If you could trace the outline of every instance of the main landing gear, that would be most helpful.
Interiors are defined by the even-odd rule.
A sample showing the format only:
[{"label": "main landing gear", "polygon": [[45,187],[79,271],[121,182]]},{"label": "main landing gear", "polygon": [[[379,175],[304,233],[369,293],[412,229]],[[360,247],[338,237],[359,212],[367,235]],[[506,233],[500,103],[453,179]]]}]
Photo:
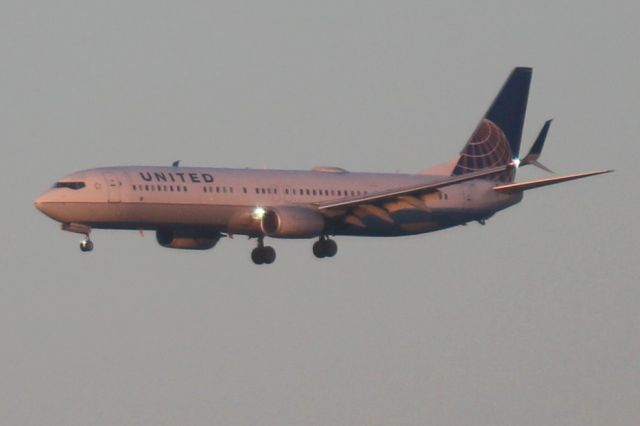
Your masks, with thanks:
[{"label": "main landing gear", "polygon": [[335,241],[330,239],[326,236],[322,236],[318,241],[313,244],[313,253],[317,258],[332,257],[336,255],[337,251],[337,245]]},{"label": "main landing gear", "polygon": [[[251,251],[251,259],[256,265],[269,264],[273,263],[276,258],[276,253],[273,247],[264,245],[264,237],[258,237],[258,246]],[[317,258],[334,257],[337,253],[337,245],[335,241],[325,236],[321,236],[313,245],[313,253]]]},{"label": "main landing gear", "polygon": [[269,246],[264,246],[263,237],[258,237],[258,246],[252,250],[251,254],[251,258],[254,263],[258,265],[265,264],[270,264],[274,262],[276,258],[276,253],[273,247]]}]

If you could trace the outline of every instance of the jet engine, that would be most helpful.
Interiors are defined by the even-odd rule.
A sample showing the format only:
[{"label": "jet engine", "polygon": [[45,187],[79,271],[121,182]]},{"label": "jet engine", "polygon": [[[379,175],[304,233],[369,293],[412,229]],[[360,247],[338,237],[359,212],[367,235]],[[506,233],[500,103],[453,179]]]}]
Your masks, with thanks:
[{"label": "jet engine", "polygon": [[307,208],[299,207],[278,207],[267,210],[263,215],[260,223],[262,232],[268,236],[279,238],[312,238],[321,235],[325,226],[325,221],[323,216],[318,212]]},{"label": "jet engine", "polygon": [[196,232],[180,230],[160,229],[156,231],[156,237],[158,244],[164,247],[178,249],[201,250],[205,250],[213,248],[222,236],[218,233],[212,232]]}]

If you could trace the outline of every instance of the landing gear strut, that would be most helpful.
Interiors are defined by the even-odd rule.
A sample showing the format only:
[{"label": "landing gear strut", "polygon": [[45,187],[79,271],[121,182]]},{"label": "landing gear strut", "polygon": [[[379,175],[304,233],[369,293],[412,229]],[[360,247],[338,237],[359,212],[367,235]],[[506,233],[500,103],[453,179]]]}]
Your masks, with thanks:
[{"label": "landing gear strut", "polygon": [[269,246],[264,246],[263,237],[258,237],[258,246],[252,250],[251,254],[251,258],[254,263],[258,265],[265,264],[270,264],[274,262],[276,258],[276,253],[273,247]]},{"label": "landing gear strut", "polygon": [[336,255],[337,251],[337,245],[335,241],[330,239],[326,236],[322,236],[318,241],[313,244],[313,253],[317,258],[332,257]]}]

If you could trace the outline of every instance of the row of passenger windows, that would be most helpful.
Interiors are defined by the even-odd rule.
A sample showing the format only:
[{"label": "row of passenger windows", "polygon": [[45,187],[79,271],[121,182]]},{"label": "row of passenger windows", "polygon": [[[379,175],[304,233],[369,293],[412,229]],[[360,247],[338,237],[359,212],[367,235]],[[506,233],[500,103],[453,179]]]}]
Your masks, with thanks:
[{"label": "row of passenger windows", "polygon": [[[337,196],[339,197],[367,195],[367,191],[356,190],[312,189],[307,188],[293,189],[285,188],[285,195],[312,196]],[[187,192],[189,187],[181,185],[155,185],[151,184],[139,185],[132,185],[134,191],[170,192]],[[208,193],[233,193],[235,188],[224,186],[203,186],[203,192]],[[255,187],[255,194],[278,194],[278,190],[274,188]],[[246,187],[241,188],[245,194],[248,192]]]},{"label": "row of passenger windows", "polygon": [[338,196],[338,197],[345,196],[354,196],[367,195],[367,191],[355,190],[338,190],[330,189],[332,190],[322,189],[301,189],[303,188],[298,189],[294,188],[290,190],[289,188],[285,189],[285,194],[300,195],[311,195]]},{"label": "row of passenger windows", "polygon": [[134,191],[142,191],[175,192],[187,192],[188,190],[187,186],[179,185],[134,185],[132,186]]},{"label": "row of passenger windows", "polygon": [[[218,186],[212,187],[214,186],[204,186],[203,188],[203,192],[208,193],[214,193],[212,192],[221,193],[233,193],[233,187],[228,187],[224,186],[222,187]],[[245,187],[244,189],[243,187],[244,193],[246,193],[247,192]]]}]

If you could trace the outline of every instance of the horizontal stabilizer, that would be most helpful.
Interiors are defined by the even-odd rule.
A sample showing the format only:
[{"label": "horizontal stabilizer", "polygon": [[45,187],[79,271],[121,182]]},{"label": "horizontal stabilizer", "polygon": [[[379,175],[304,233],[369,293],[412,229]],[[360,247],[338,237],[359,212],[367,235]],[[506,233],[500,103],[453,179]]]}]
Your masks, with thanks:
[{"label": "horizontal stabilizer", "polygon": [[537,161],[540,157],[548,132],[552,121],[551,119],[546,121],[543,127],[540,131],[534,143],[529,152],[521,161],[520,166],[524,165],[531,164],[536,166],[548,172],[553,173],[553,172],[543,165]]},{"label": "horizontal stabilizer", "polygon": [[591,172],[568,175],[549,178],[528,181],[517,183],[502,185],[494,187],[494,191],[510,193],[511,192],[517,192],[555,184],[572,180],[613,172],[613,170],[600,170]]}]

